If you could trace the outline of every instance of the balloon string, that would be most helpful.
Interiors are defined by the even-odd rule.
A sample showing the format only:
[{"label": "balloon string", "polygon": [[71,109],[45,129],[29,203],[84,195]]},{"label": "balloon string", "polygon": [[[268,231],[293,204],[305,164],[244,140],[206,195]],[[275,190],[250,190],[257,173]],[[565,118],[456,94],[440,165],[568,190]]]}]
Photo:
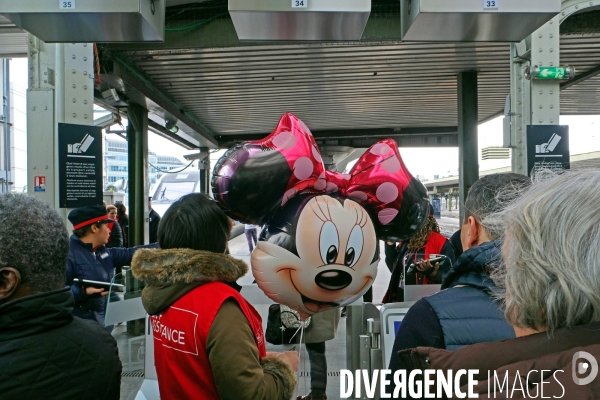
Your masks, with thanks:
[{"label": "balloon string", "polygon": [[[290,342],[291,344],[291,342],[300,330],[302,329],[303,332],[303,325],[301,325],[296,331],[292,337],[291,336]],[[302,338],[302,332],[301,334],[301,340]]]},{"label": "balloon string", "polygon": [[[298,365],[300,365],[300,361],[302,357],[302,340],[304,337],[304,324],[300,324],[300,328],[298,328],[300,331],[300,344],[298,344]],[[298,397],[298,390],[300,389],[300,385],[296,385],[296,397]],[[298,371],[298,383],[300,380],[300,371]],[[304,383],[306,383],[306,377],[304,377]],[[306,370],[306,364],[305,366],[304,370]],[[298,331],[295,332],[298,333]]]},{"label": "balloon string", "polygon": [[[301,324],[301,325],[297,330],[292,337],[292,340],[300,330],[300,340],[298,350],[299,361],[298,365],[300,366],[300,364],[302,360],[302,347],[304,328],[304,324]],[[300,372],[298,369],[297,373],[298,383],[296,387],[296,397],[300,396],[299,395],[298,393],[299,393]],[[305,383],[306,381],[306,376],[305,378]]]}]

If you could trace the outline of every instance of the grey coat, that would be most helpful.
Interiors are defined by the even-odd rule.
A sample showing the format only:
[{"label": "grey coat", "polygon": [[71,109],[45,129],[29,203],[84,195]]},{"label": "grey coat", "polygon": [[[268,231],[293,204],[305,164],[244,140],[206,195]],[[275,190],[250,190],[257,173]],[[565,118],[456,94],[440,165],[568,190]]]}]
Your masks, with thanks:
[{"label": "grey coat", "polygon": [[324,312],[313,315],[311,324],[304,334],[304,343],[317,343],[327,341],[336,337],[341,312],[340,308],[335,308]]}]

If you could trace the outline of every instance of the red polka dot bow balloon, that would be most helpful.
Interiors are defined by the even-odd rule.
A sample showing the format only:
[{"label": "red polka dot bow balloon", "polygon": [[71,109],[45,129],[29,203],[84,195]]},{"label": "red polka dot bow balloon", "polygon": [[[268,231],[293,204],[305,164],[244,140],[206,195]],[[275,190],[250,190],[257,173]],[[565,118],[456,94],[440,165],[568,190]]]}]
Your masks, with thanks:
[{"label": "red polka dot bow balloon", "polygon": [[260,141],[249,141],[233,147],[220,159],[215,167],[212,183],[214,197],[232,218],[245,222],[263,225],[260,240],[251,257],[252,270],[259,286],[271,299],[306,314],[313,314],[334,307],[352,303],[367,291],[375,279],[379,259],[378,240],[406,240],[421,228],[427,217],[427,193],[422,184],[411,176],[401,159],[395,142],[390,139],[383,140],[371,147],[356,163],[348,175],[325,170],[318,147],[310,131],[303,122],[291,114],[285,114],[272,134]]},{"label": "red polka dot bow balloon", "polygon": [[340,176],[344,179],[330,177],[329,180],[336,183],[342,195],[357,202],[367,209],[370,215],[374,219],[378,237],[384,240],[395,241],[403,241],[409,238],[419,230],[426,220],[428,208],[427,192],[424,186],[408,172],[401,158],[395,141],[391,139],[385,139],[372,146],[357,162],[348,175],[333,173],[327,175]]}]

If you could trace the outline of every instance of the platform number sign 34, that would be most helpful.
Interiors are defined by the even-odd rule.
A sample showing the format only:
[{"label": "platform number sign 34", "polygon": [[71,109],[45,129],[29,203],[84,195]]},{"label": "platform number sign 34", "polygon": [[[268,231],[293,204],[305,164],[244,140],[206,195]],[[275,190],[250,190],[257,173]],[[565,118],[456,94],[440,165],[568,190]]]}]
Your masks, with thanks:
[{"label": "platform number sign 34", "polygon": [[308,0],[292,0],[292,8],[307,8],[308,6]]},{"label": "platform number sign 34", "polygon": [[489,10],[497,10],[498,8],[498,6],[499,0],[485,0],[483,1],[484,7],[484,9]]},{"label": "platform number sign 34", "polygon": [[70,10],[75,9],[75,0],[59,0],[59,8],[61,9],[65,9]]}]

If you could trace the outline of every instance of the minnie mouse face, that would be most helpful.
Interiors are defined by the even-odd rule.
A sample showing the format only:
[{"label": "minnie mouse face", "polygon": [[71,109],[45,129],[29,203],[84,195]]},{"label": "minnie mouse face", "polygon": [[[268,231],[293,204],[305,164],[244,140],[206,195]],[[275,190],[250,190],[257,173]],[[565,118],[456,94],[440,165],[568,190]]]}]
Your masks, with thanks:
[{"label": "minnie mouse face", "polygon": [[348,174],[326,171],[316,141],[305,124],[292,114],[285,114],[272,134],[262,140],[245,142],[230,149],[215,165],[212,185],[214,197],[232,218],[243,222],[264,225],[260,240],[251,257],[253,272],[259,286],[272,300],[310,315],[337,306],[349,304],[366,292],[375,279],[379,255],[377,239],[404,241],[419,230],[426,220],[428,199],[425,187],[409,173],[401,159],[396,143],[391,139],[385,139],[375,144],[362,155]]},{"label": "minnie mouse face", "polygon": [[371,219],[365,209],[353,200],[333,198],[327,195],[311,197],[299,214],[295,235],[296,254],[268,241],[260,241],[252,254],[252,269],[258,285],[272,300],[308,314],[313,314],[337,306],[351,303],[367,291],[375,279],[379,259],[375,229]]}]

